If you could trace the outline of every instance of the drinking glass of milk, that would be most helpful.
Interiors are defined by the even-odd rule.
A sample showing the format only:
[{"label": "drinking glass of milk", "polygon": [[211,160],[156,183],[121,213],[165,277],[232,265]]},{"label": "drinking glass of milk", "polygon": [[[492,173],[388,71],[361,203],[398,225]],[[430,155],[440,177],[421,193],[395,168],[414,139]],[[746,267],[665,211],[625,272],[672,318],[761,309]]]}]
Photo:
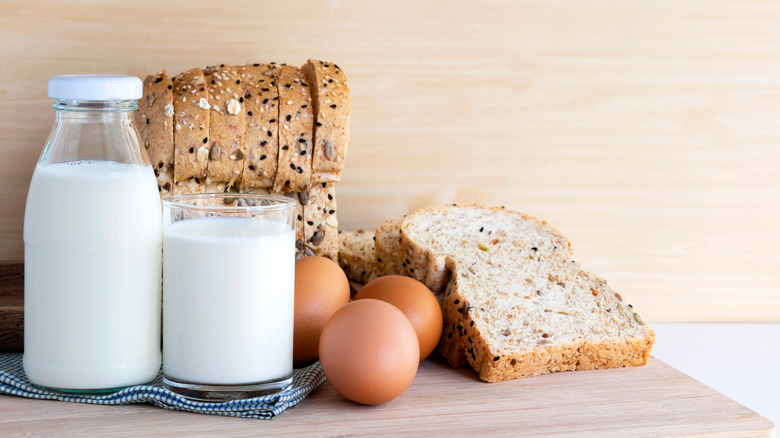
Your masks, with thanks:
[{"label": "drinking glass of milk", "polygon": [[161,206],[155,176],[147,158],[143,155],[133,121],[136,99],[142,97],[142,81],[135,76],[54,76],[48,83],[48,96],[55,99],[56,120],[35,169],[28,193],[24,222],[25,262],[25,293],[24,370],[30,381],[38,385],[69,391],[103,391],[152,381],[160,370],[160,292],[162,231]]},{"label": "drinking glass of milk", "polygon": [[231,193],[204,193],[173,196],[163,200],[163,289],[163,383],[166,388],[193,399],[208,401],[223,401],[271,394],[288,388],[292,381],[293,314],[294,308],[294,223],[295,201],[284,196]]}]

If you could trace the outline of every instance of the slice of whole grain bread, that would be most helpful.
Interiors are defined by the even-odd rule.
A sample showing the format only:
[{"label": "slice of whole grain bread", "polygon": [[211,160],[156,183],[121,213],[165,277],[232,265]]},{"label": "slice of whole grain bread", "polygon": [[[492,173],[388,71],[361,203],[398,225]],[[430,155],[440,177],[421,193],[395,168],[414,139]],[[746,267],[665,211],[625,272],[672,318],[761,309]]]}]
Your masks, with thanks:
[{"label": "slice of whole grain bread", "polygon": [[586,270],[571,258],[569,241],[553,227],[532,217],[500,208],[450,205],[418,211],[403,220],[400,231],[402,252],[409,260],[406,271],[437,293],[444,316],[444,329],[438,349],[453,366],[471,365],[484,381],[493,382],[560,371],[644,365],[647,361],[654,341],[654,333],[604,280]]}]

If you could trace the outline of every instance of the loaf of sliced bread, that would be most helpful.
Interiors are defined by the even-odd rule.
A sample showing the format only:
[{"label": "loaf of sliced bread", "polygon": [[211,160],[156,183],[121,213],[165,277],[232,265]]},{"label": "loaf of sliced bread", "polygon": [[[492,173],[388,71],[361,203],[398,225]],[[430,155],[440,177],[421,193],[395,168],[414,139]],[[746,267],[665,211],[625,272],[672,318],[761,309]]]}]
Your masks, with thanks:
[{"label": "loaf of sliced bread", "polygon": [[313,118],[311,96],[304,75],[298,68],[281,64],[277,69],[275,83],[278,91],[279,105],[279,145],[278,166],[274,184],[274,192],[297,193],[309,187],[310,183],[312,159],[312,148]]},{"label": "loaf of sliced bread", "polygon": [[311,180],[312,184],[326,182],[338,182],[344,165],[350,135],[349,122],[351,107],[350,92],[345,75],[337,64],[310,59],[302,68],[311,89],[315,120],[314,133],[314,143]]},{"label": "loaf of sliced bread", "polygon": [[570,257],[570,243],[559,232],[544,222],[523,214],[502,209],[473,206],[446,206],[419,211],[407,217],[401,225],[402,250],[409,259],[408,272],[438,293],[445,323],[439,349],[453,366],[471,365],[483,380],[493,382],[566,370],[580,370],[642,365],[647,362],[654,340],[654,333],[604,280],[586,270]]},{"label": "loaf of sliced bread", "polygon": [[222,64],[218,66],[211,66],[204,69],[209,98],[208,104],[210,108],[209,143],[209,162],[206,174],[207,178],[206,183],[208,192],[221,192],[233,187],[237,188],[241,180],[246,149],[244,142],[244,137],[246,122],[246,114],[244,108],[243,89],[239,75],[235,67]]},{"label": "loaf of sliced bread", "polygon": [[272,84],[276,68],[276,64],[261,64],[257,63],[238,67],[238,71],[244,91],[244,108],[246,115],[246,127],[244,139],[246,150],[241,186],[244,191],[251,188],[272,188],[276,174],[278,162],[278,130],[279,124],[278,89]]},{"label": "loaf of sliced bread", "polygon": [[154,170],[161,198],[168,196],[173,193],[174,146],[173,131],[173,117],[174,113],[172,80],[164,70],[154,75],[150,75],[143,81],[143,98],[138,100],[138,109],[134,114],[136,126],[140,135],[143,148]]},{"label": "loaf of sliced bread", "polygon": [[209,98],[203,71],[199,68],[193,68],[174,77],[172,81],[173,92],[174,154],[174,194],[197,193],[205,191],[205,179],[208,162],[208,141],[210,120],[209,113]]},{"label": "loaf of sliced bread", "polygon": [[338,260],[340,265],[350,280],[365,284],[379,276],[376,260],[377,258],[375,250],[375,236],[373,232],[366,231],[362,229],[358,229],[354,231],[338,231]]}]

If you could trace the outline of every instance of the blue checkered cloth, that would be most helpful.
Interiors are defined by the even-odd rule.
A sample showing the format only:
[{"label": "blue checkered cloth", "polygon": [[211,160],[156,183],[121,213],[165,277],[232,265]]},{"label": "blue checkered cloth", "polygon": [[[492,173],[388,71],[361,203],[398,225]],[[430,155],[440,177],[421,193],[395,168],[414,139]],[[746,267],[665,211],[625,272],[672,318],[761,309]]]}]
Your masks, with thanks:
[{"label": "blue checkered cloth", "polygon": [[299,403],[325,380],[319,361],[307,367],[293,370],[293,383],[289,389],[273,395],[219,403],[192,401],[163,387],[161,372],[150,384],[128,387],[109,394],[67,394],[50,390],[33,385],[27,378],[23,370],[22,353],[0,353],[0,393],[38,399],[105,405],[120,405],[136,403],[149,403],[166,409],[235,417],[266,419],[273,419],[286,409]]}]

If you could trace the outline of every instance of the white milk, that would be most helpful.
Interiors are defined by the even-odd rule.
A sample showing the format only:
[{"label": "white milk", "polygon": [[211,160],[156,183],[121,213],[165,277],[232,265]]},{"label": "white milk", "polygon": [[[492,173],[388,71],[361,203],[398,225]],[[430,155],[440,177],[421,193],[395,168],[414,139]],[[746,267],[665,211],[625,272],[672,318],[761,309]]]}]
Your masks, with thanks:
[{"label": "white milk", "polygon": [[164,229],[164,279],[163,358],[165,375],[176,380],[205,384],[244,384],[284,378],[292,371],[294,282],[294,231],[285,224],[264,219],[212,217],[177,221]]},{"label": "white milk", "polygon": [[161,208],[152,167],[97,161],[77,161],[46,166],[38,165],[33,176],[28,194],[24,227],[25,255],[25,310],[24,369],[29,379],[38,385],[70,389],[105,389],[148,382],[156,376],[160,366],[160,276],[162,231]]}]

